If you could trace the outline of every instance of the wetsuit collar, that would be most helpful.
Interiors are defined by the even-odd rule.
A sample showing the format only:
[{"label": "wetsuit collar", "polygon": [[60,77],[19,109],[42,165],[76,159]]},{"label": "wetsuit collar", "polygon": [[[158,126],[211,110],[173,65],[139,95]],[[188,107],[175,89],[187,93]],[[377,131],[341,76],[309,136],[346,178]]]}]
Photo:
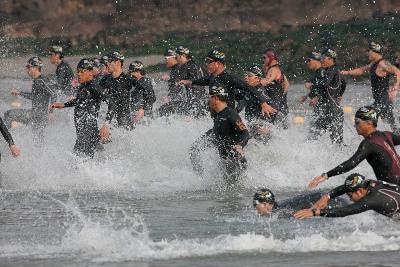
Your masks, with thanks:
[{"label": "wetsuit collar", "polygon": [[215,75],[213,74],[214,77],[217,77],[223,75],[225,73],[225,69],[224,69],[219,73],[218,73]]},{"label": "wetsuit collar", "polygon": [[365,137],[367,139],[377,132],[377,130],[374,130],[374,131],[370,133],[370,134]]}]

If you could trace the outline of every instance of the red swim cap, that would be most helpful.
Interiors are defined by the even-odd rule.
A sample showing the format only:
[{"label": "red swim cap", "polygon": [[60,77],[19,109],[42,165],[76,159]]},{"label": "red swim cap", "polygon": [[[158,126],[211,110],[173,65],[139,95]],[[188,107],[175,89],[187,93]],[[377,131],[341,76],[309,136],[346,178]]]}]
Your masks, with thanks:
[{"label": "red swim cap", "polygon": [[277,60],[277,57],[274,51],[270,50],[269,50],[265,52],[264,52],[263,56],[264,58],[268,58],[269,62],[269,64],[268,64],[269,66],[272,60]]}]

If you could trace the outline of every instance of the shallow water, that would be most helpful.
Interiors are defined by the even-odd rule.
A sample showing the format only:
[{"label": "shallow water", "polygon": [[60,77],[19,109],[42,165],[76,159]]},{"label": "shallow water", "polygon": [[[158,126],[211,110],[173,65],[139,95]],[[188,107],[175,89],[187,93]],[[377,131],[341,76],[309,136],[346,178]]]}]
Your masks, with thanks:
[{"label": "shallow water", "polygon": [[[252,210],[251,199],[255,187],[266,186],[274,191],[279,201],[306,190],[306,185],[312,177],[335,166],[351,155],[360,141],[351,125],[351,114],[346,114],[345,137],[348,147],[340,148],[330,144],[327,135],[317,142],[306,142],[307,124],[311,112],[309,108],[295,103],[295,99],[305,91],[298,85],[292,87],[290,97],[292,116],[300,115],[305,116],[306,125],[294,125],[287,131],[274,131],[272,141],[266,145],[259,145],[251,141],[245,149],[249,165],[247,174],[236,187],[228,188],[219,174],[215,163],[217,158],[212,150],[203,154],[207,168],[205,179],[193,173],[187,153],[191,143],[212,125],[210,119],[190,121],[183,118],[157,119],[148,126],[129,132],[114,130],[112,134],[113,141],[91,161],[82,161],[71,154],[75,138],[72,116],[72,109],[57,111],[58,121],[48,127],[46,148],[40,149],[33,145],[29,127],[21,127],[11,131],[23,154],[15,160],[9,156],[6,146],[2,141],[3,160],[1,164],[2,184],[0,211],[0,266],[362,266],[399,266],[400,228],[398,223],[371,212],[339,219],[317,218],[301,221],[274,217],[260,218]],[[343,105],[355,107],[371,102],[370,88],[353,84],[346,93]],[[0,109],[3,113],[16,98],[8,96],[7,89],[14,85],[27,88],[28,81],[2,80],[2,100]],[[327,190],[343,182],[344,176],[331,179],[320,187]],[[373,178],[372,170],[365,162],[354,170]],[[159,99],[166,86],[160,82],[157,86]],[[25,107],[29,102],[21,100]],[[388,129],[384,123],[380,129]]]}]

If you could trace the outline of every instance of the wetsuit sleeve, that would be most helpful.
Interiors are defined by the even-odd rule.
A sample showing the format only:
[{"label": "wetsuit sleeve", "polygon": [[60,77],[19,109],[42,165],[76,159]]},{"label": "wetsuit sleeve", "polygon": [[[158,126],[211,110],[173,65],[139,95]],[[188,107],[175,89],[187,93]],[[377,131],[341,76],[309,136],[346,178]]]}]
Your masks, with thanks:
[{"label": "wetsuit sleeve", "polygon": [[336,71],[328,71],[327,75],[322,76],[316,81],[316,85],[320,87],[318,88],[325,88],[331,84],[337,73]]},{"label": "wetsuit sleeve", "polygon": [[21,96],[27,99],[32,100],[32,92],[20,92],[20,96]]},{"label": "wetsuit sleeve", "polygon": [[71,107],[76,106],[76,100],[77,102],[76,98],[75,98],[71,100],[65,103],[64,102],[64,107]]},{"label": "wetsuit sleeve", "polygon": [[9,145],[9,146],[14,145],[14,143],[13,139],[4,122],[0,116],[0,130],[4,138]]},{"label": "wetsuit sleeve", "polygon": [[146,111],[151,110],[152,110],[153,105],[156,100],[156,98],[151,80],[149,79],[145,79],[145,80],[138,82],[140,83],[143,90],[143,107]]},{"label": "wetsuit sleeve", "polygon": [[230,122],[234,128],[237,136],[237,145],[239,145],[243,147],[245,146],[250,138],[249,132],[246,126],[238,114],[236,114],[229,117],[230,121]]},{"label": "wetsuit sleeve", "polygon": [[320,216],[329,217],[343,217],[347,216],[361,213],[371,209],[367,204],[365,201],[361,200],[360,201],[344,207],[328,209],[321,209],[320,212]]},{"label": "wetsuit sleeve", "polygon": [[330,199],[333,199],[342,195],[345,194],[345,186],[343,185],[341,185],[333,189],[327,193],[329,195]]},{"label": "wetsuit sleeve", "polygon": [[192,81],[192,85],[205,86],[209,85],[210,81],[210,76],[207,76],[200,78]]},{"label": "wetsuit sleeve", "polygon": [[244,98],[244,94],[247,90],[249,92],[258,100],[259,104],[266,102],[267,102],[268,99],[262,92],[258,91],[256,87],[253,87],[249,85],[242,80],[233,76],[230,76],[229,81],[230,85],[233,89],[237,89],[239,90],[235,97],[238,99],[242,99]]},{"label": "wetsuit sleeve", "polygon": [[354,168],[361,162],[372,152],[370,143],[365,140],[363,140],[359,146],[359,147],[354,155],[348,160],[342,163],[335,168],[326,173],[329,178],[330,177],[338,175],[346,172]]}]

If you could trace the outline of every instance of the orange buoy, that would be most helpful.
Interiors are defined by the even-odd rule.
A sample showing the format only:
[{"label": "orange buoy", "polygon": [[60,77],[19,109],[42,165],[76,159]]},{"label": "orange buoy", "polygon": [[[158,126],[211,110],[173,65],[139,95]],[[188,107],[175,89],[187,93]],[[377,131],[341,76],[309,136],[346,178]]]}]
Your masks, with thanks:
[{"label": "orange buoy", "polygon": [[304,124],[305,120],[303,116],[295,116],[293,119],[293,123],[297,125],[301,125]]},{"label": "orange buoy", "polygon": [[353,108],[350,106],[344,106],[343,108],[343,112],[346,113],[352,113],[353,112]]}]

